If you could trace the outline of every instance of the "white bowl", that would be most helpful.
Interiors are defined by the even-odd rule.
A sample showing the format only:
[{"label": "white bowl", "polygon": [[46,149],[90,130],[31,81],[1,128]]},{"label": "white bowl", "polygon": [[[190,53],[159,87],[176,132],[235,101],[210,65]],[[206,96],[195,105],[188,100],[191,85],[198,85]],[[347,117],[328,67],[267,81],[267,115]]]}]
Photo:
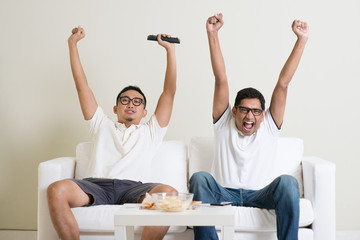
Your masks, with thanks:
[{"label": "white bowl", "polygon": [[179,211],[183,211],[187,209],[192,201],[193,197],[193,193],[155,193],[152,196],[153,200],[158,208],[164,211],[172,211],[174,212]]}]

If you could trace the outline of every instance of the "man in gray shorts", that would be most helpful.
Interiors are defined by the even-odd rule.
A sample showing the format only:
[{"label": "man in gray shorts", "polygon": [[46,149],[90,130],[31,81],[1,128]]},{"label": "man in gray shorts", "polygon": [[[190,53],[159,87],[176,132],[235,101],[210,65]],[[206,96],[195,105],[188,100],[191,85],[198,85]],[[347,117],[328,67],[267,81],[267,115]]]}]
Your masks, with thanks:
[{"label": "man in gray shorts", "polygon": [[[170,186],[158,183],[142,183],[147,179],[133,179],[133,176],[144,176],[148,174],[146,166],[154,156],[160,145],[166,132],[171,115],[176,87],[176,61],[174,44],[162,41],[158,34],[158,43],[167,50],[167,66],[163,91],[158,101],[155,112],[147,123],[139,123],[147,115],[146,104],[146,98],[140,88],[133,86],[125,87],[118,95],[113,110],[117,117],[117,123],[105,115],[102,109],[97,103],[92,91],[89,87],[81,64],[77,47],[77,42],[86,36],[83,27],[73,28],[72,34],[68,39],[71,67],[83,115],[89,127],[89,131],[94,143],[94,148],[91,154],[86,171],[87,178],[81,180],[69,179],[55,182],[48,187],[47,194],[50,213],[53,224],[58,234],[61,239],[80,239],[79,228],[70,208],[83,206],[107,204],[139,203],[144,199],[146,192],[150,194],[158,192],[178,192]],[[145,227],[141,239],[162,239],[168,230],[168,226],[161,227]]]}]

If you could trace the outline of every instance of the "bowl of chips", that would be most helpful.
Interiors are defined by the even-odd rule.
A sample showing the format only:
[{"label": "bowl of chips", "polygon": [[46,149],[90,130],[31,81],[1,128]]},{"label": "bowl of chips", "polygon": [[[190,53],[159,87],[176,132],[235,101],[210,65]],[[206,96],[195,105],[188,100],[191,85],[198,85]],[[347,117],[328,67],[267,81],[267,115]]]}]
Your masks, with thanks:
[{"label": "bowl of chips", "polygon": [[177,212],[186,210],[189,206],[192,201],[193,197],[193,193],[154,193],[153,195],[152,193],[152,198],[158,209],[165,211]]}]

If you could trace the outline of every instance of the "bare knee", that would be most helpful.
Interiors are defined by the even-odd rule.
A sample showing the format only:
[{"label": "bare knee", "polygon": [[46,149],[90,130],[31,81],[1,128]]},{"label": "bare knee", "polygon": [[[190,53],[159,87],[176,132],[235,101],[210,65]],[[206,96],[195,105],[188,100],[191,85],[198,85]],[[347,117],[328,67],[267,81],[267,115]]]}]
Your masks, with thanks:
[{"label": "bare knee", "polygon": [[49,203],[53,202],[58,200],[65,199],[66,187],[66,183],[65,185],[64,181],[58,181],[49,185],[47,189],[47,198]]},{"label": "bare knee", "polygon": [[[158,185],[154,187],[148,192],[150,195],[154,193],[164,193],[162,192],[176,194],[179,192],[176,189],[168,185],[164,185],[160,184],[162,185]],[[146,195],[142,195],[139,200],[139,202],[142,202],[144,200],[145,196]]]},{"label": "bare knee", "polygon": [[47,189],[47,197],[49,205],[57,204],[61,202],[61,203],[65,203],[69,205],[70,207],[74,207],[83,206],[89,203],[91,199],[89,195],[84,192],[83,191],[76,183],[70,180],[62,180],[52,183]]},{"label": "bare knee", "polygon": [[178,193],[178,191],[174,188],[168,185],[158,185],[156,186],[150,190],[149,194],[156,193],[164,192],[169,193]]}]

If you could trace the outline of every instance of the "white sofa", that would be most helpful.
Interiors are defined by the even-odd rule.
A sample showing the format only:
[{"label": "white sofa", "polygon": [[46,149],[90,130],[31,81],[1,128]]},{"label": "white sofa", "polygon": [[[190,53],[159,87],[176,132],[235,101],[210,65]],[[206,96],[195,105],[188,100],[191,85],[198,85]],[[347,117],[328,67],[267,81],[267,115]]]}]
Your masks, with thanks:
[{"label": "white sofa", "polygon": [[[335,240],[335,165],[328,161],[313,157],[303,157],[303,141],[296,138],[279,138],[277,158],[273,169],[269,169],[275,177],[281,174],[291,174],[297,178],[303,195],[300,202],[299,240]],[[209,171],[213,155],[213,140],[209,138],[197,138],[192,139],[189,146],[180,141],[165,141],[153,161],[148,167],[149,171],[148,176],[142,176],[150,181],[166,183],[174,187],[180,192],[186,192],[189,176],[198,171]],[[46,196],[46,189],[54,181],[69,178],[82,178],[84,166],[93,143],[80,143],[76,150],[76,157],[63,157],[40,163],[38,171],[38,240],[47,240],[58,239],[50,219]],[[243,207],[236,207],[236,216],[235,239],[258,240],[276,240],[276,219],[273,211],[255,208]],[[114,212],[121,206],[99,205],[101,206],[73,208],[73,212],[80,228],[81,239],[91,240],[100,239],[114,239]],[[175,239],[180,240],[193,239],[192,229],[183,227],[172,226],[164,239],[170,240]],[[138,227],[136,238],[140,238],[141,227]]]}]

